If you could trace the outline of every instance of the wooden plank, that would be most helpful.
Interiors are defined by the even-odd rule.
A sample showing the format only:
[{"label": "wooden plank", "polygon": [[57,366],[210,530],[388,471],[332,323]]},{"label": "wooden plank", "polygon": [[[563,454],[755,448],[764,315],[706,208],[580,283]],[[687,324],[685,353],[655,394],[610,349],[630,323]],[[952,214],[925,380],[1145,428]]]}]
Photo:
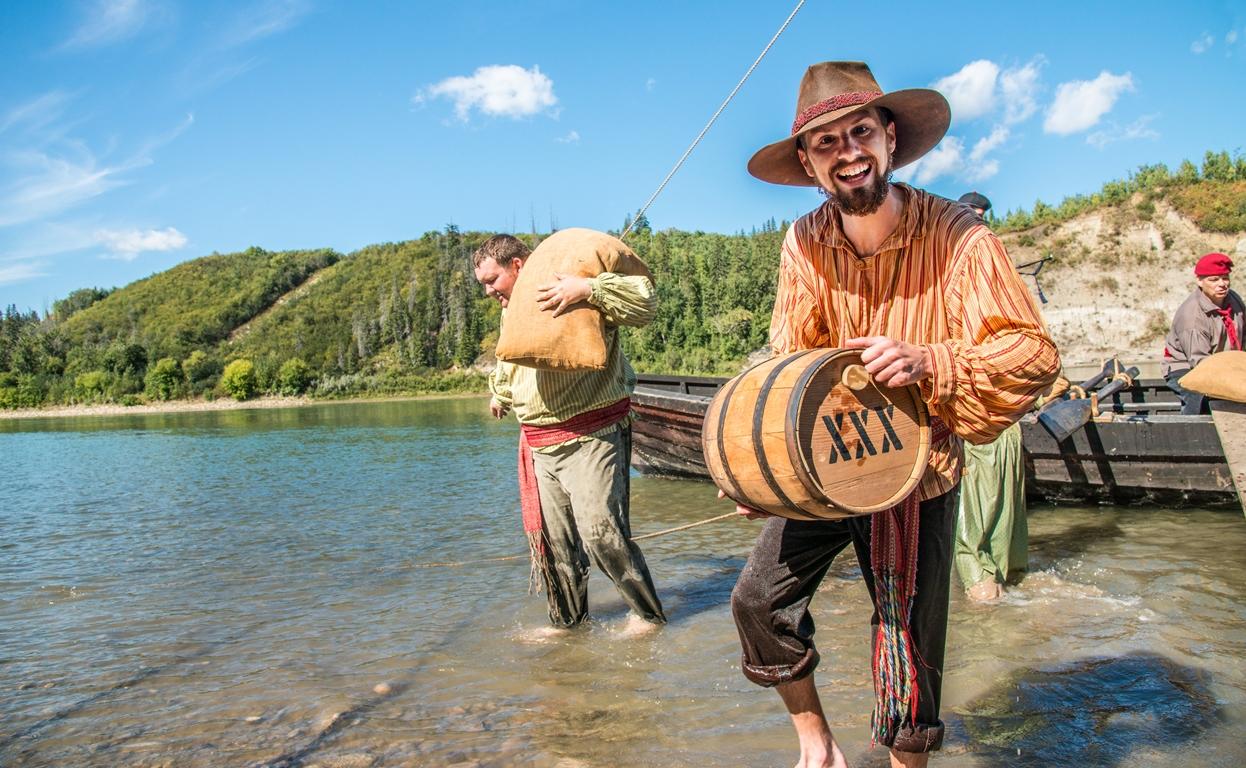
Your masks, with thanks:
[{"label": "wooden plank", "polygon": [[1246,514],[1246,404],[1222,400],[1212,400],[1210,404],[1214,420],[1222,445],[1226,459],[1244,514]]}]

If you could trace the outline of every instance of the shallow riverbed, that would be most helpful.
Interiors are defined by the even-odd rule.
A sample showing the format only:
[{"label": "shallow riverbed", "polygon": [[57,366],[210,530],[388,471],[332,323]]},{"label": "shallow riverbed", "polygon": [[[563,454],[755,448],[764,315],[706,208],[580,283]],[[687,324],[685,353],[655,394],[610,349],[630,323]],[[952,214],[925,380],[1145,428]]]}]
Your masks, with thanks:
[{"label": "shallow riverbed", "polygon": [[[743,679],[727,599],[759,524],[733,519],[642,542],[672,623],[649,638],[624,637],[625,607],[600,572],[593,575],[594,623],[565,637],[543,638],[544,600],[526,593],[526,561],[475,562],[525,551],[514,497],[514,423],[488,420],[483,399],[333,404],[277,410],[26,420],[0,423],[0,726],[0,766],[80,766],[785,766],[795,761],[794,740],[777,697]],[[1239,766],[1246,762],[1240,735],[1246,728],[1246,522],[1238,511],[1196,509],[1040,507],[1031,511],[1031,575],[999,605],[981,608],[954,594],[944,707],[949,739],[932,766]],[[814,604],[823,663],[817,680],[853,766],[885,765],[885,753],[869,750],[868,603],[852,557],[841,557]],[[636,477],[632,527],[641,534],[726,512],[707,484]]]}]

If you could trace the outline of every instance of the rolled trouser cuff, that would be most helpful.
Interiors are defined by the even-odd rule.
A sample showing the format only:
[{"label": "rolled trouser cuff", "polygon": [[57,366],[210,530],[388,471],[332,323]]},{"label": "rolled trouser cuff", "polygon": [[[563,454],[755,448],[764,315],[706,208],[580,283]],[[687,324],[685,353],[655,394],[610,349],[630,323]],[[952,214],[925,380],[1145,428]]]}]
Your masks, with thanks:
[{"label": "rolled trouser cuff", "polygon": [[908,723],[904,723],[890,735],[890,741],[884,740],[884,744],[895,751],[917,753],[935,752],[941,748],[944,735],[944,725],[941,721],[934,725],[915,725]]},{"label": "rolled trouser cuff", "polygon": [[816,650],[811,647],[806,650],[804,655],[797,663],[790,665],[751,665],[746,658],[742,658],[742,670],[745,677],[755,684],[765,687],[769,687],[802,679],[811,674],[819,663],[820,658]]}]

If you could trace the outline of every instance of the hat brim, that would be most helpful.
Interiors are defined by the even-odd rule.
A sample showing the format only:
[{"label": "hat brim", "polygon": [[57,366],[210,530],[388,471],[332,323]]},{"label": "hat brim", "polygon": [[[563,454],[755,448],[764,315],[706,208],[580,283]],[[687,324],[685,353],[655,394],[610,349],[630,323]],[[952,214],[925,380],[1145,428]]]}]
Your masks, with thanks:
[{"label": "hat brim", "polygon": [[756,178],[770,183],[793,186],[817,186],[817,182],[807,174],[797,155],[797,138],[814,129],[869,107],[886,107],[891,113],[896,126],[896,148],[893,154],[893,170],[915,161],[935,147],[944,136],[950,124],[950,107],[945,97],[937,91],[929,89],[905,89],[886,94],[865,104],[832,111],[813,119],[796,134],[764,147],[753,155],[748,164],[748,172]]}]

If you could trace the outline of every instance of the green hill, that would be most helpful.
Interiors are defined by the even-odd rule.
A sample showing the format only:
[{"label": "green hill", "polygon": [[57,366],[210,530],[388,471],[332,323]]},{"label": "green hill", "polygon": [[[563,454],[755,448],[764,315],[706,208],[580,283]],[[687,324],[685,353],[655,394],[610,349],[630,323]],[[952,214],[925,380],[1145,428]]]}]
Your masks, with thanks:
[{"label": "green hill", "polygon": [[[373,245],[344,256],[330,250],[270,252],[255,247],[241,253],[204,256],[116,290],[82,289],[57,302],[48,318],[9,307],[0,318],[0,408],[102,402],[134,403],[147,399],[309,392],[318,397],[482,389],[501,313],[476,285],[468,258],[488,233],[463,233],[452,227],[410,241]],[[1017,263],[1052,256],[1041,276],[1049,303],[1043,312],[1068,364],[1111,353],[1137,357],[1148,354],[1189,286],[1188,264],[1206,250],[1226,250],[1246,257],[1246,158],[1208,152],[1201,167],[1187,161],[1173,173],[1163,166],[1144,166],[1126,180],[1108,182],[1099,193],[1012,212],[991,221]],[[654,273],[660,300],[658,315],[649,327],[625,330],[624,346],[638,370],[690,374],[733,374],[766,340],[784,224],[771,221],[757,230],[728,235],[637,227],[627,240]]]}]

